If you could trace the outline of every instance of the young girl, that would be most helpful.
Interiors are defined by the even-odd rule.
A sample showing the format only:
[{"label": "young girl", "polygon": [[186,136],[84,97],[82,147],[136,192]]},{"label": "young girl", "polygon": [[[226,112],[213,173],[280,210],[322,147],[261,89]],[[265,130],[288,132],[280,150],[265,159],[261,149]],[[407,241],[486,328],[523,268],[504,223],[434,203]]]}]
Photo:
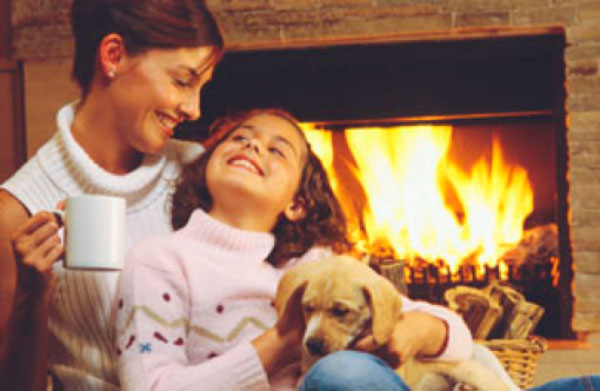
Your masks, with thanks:
[{"label": "young girl", "polygon": [[[120,360],[122,389],[139,391],[150,390],[293,390],[298,380],[299,346],[302,330],[294,328],[278,335],[273,300],[280,275],[292,264],[330,254],[324,247],[332,247],[335,252],[347,249],[345,221],[322,166],[310,148],[297,123],[289,114],[276,110],[253,110],[217,123],[217,141],[196,161],[187,167],[173,199],[172,223],[178,230],[169,235],[143,241],[131,251],[121,276],[119,301],[116,311],[116,347]],[[413,354],[433,355],[443,353],[450,358],[465,358],[470,355],[471,341],[468,329],[457,316],[442,308],[406,301],[406,323],[399,324],[397,340],[391,348],[401,357]],[[401,335],[409,329],[413,336]]]}]

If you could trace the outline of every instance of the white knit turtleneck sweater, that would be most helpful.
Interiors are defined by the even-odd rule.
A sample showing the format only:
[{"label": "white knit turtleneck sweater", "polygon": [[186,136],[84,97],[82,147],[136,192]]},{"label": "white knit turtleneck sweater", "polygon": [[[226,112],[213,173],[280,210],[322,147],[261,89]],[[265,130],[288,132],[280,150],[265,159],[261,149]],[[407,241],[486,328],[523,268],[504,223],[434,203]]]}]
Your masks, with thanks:
[{"label": "white knit turtleneck sweater", "polygon": [[[179,173],[182,162],[186,162],[201,154],[202,148],[199,144],[170,140],[161,155],[146,155],[139,168],[125,175],[114,175],[99,167],[77,143],[70,132],[74,115],[75,104],[62,107],[57,116],[58,131],[31,159],[0,187],[14,195],[33,215],[39,211],[54,209],[57,203],[67,197],[85,193],[113,195],[125,198],[127,203],[126,230],[126,247],[130,247],[141,239],[152,235],[163,234],[171,232],[168,202],[173,183]],[[53,265],[58,284],[51,304],[49,319],[50,339],[50,362],[52,370],[58,375],[66,390],[119,390],[112,331],[110,327],[112,309],[119,272],[86,272],[65,270],[61,261]]]}]

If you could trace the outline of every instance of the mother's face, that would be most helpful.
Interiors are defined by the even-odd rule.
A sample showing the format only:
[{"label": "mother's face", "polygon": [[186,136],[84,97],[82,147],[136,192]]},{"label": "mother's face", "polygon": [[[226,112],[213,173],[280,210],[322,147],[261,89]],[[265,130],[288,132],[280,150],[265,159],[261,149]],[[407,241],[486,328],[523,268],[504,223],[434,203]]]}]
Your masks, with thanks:
[{"label": "mother's face", "polygon": [[213,47],[203,46],[194,48],[152,49],[134,56],[125,56],[115,76],[109,83],[108,91],[114,111],[117,130],[125,144],[142,153],[159,153],[167,141],[174,133],[175,126],[183,121],[199,119],[200,115],[200,93],[203,86],[211,79],[214,67],[213,56]]}]

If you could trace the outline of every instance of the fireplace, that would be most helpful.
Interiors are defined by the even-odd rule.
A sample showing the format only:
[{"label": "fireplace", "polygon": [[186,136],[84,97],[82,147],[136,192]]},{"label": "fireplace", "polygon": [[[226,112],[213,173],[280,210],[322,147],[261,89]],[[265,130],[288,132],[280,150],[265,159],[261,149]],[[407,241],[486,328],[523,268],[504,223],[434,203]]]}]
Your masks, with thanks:
[{"label": "fireplace", "polygon": [[[311,143],[326,165],[344,205],[360,254],[378,260],[393,258],[406,264],[405,280],[412,297],[441,303],[444,290],[457,284],[481,286],[495,279],[509,281],[531,300],[545,307],[546,313],[536,332],[552,338],[570,338],[572,309],[572,266],[567,215],[567,173],[564,58],[565,38],[561,31],[557,33],[522,37],[480,38],[415,42],[352,42],[288,48],[236,51],[228,53],[204,93],[203,119],[182,129],[184,137],[206,136],[206,124],[228,111],[254,107],[279,107],[289,110],[305,124]],[[441,137],[438,156],[427,156],[425,151],[418,151],[393,167],[388,160],[379,171],[389,173],[400,170],[402,165],[418,165],[416,177],[421,177],[430,163],[434,165],[429,183],[445,189],[433,203],[410,207],[400,197],[412,197],[414,203],[437,191],[421,186],[401,194],[401,188],[411,187],[398,178],[385,177],[387,190],[398,186],[397,193],[372,194],[356,169],[385,158],[384,150],[407,156],[409,152],[400,148],[411,143],[428,145]],[[386,213],[403,224],[407,213],[393,208],[404,202],[404,209],[414,209],[422,224],[430,224],[429,231],[415,232],[414,226],[401,226],[386,238],[376,237],[377,227],[366,227],[365,205],[380,206],[388,197],[393,200]],[[484,174],[488,195],[469,203],[465,193],[473,184],[473,176]],[[524,255],[519,243],[541,235],[545,241],[542,246]],[[381,138],[370,158],[355,155],[376,138]],[[479,211],[473,203],[488,203],[495,197],[495,210]],[[476,221],[488,212],[504,214],[477,226]],[[444,253],[434,252],[442,243],[455,242],[455,246]],[[442,207],[441,215],[432,215],[432,210]],[[494,234],[498,243],[487,243]],[[406,238],[415,235],[420,238],[412,242]],[[429,132],[434,140],[421,138]],[[456,183],[457,175],[463,177],[461,185]],[[454,237],[447,237],[451,230],[456,230]],[[431,215],[425,223],[422,215]]]}]

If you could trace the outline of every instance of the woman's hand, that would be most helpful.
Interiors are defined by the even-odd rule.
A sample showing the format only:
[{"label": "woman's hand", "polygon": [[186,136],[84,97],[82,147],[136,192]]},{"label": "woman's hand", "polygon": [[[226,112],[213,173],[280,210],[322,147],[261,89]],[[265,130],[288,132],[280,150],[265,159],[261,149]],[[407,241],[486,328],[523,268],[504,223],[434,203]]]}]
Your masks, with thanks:
[{"label": "woman's hand", "polygon": [[64,250],[58,232],[61,223],[53,213],[45,211],[35,214],[16,230],[12,237],[12,244],[16,258],[21,261],[24,266],[33,268],[42,274],[46,274],[51,270],[52,266],[63,254]]},{"label": "woman's hand", "polygon": [[444,347],[447,336],[447,327],[444,321],[431,315],[420,312],[406,312],[396,324],[387,345],[380,347],[376,344],[372,336],[368,336],[360,340],[355,344],[354,348],[358,350],[372,352],[383,358],[391,367],[396,367],[415,356],[424,357],[433,357],[440,354]]},{"label": "woman's hand", "polygon": [[[8,192],[0,191],[0,270],[2,285],[0,291],[0,297],[7,303],[15,303],[18,307],[20,302],[28,306],[35,303],[38,299],[42,298],[41,294],[50,293],[52,285],[52,264],[63,255],[63,248],[57,233],[60,223],[51,212],[41,212],[31,217],[25,207]],[[3,312],[1,317],[9,316],[8,312]],[[58,207],[65,207],[59,203]]]},{"label": "woman's hand", "polygon": [[[25,300],[35,300],[44,299],[49,300],[55,281],[51,272],[53,264],[63,256],[64,249],[58,234],[62,222],[54,213],[47,211],[42,211],[29,218],[16,229],[11,237],[11,242],[15,259],[19,270],[20,290],[26,294]],[[65,201],[60,201],[55,208],[62,210],[65,208]]]}]

